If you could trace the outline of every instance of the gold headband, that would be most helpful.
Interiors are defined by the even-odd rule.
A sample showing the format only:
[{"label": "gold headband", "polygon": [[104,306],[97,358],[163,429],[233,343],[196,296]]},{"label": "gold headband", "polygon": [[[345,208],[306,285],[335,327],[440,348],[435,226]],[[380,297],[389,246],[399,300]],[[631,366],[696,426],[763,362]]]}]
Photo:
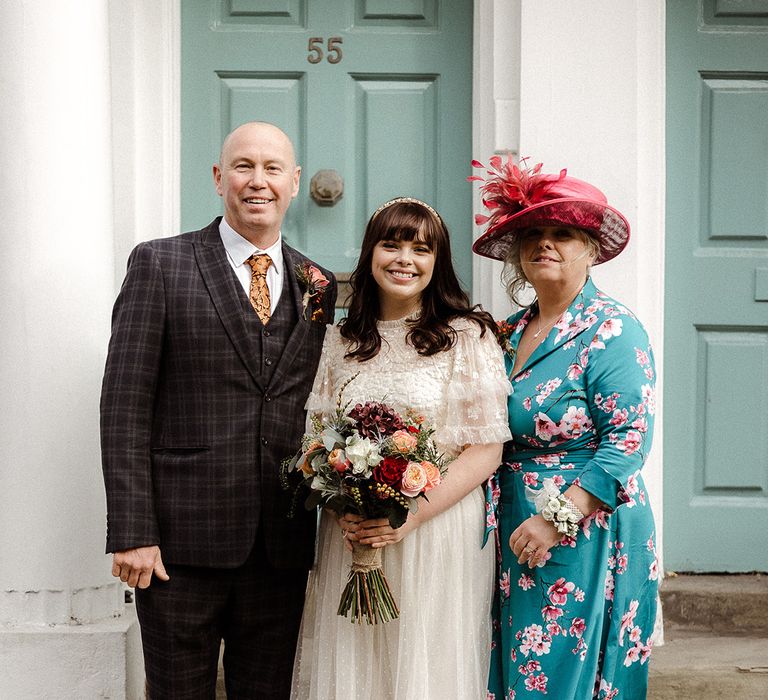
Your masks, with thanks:
[{"label": "gold headband", "polygon": [[402,203],[406,203],[417,204],[423,207],[430,212],[437,222],[441,223],[442,221],[436,210],[426,203],[418,199],[409,197],[399,197],[388,201],[381,205],[374,213],[371,218],[371,222],[385,209],[395,204]]}]

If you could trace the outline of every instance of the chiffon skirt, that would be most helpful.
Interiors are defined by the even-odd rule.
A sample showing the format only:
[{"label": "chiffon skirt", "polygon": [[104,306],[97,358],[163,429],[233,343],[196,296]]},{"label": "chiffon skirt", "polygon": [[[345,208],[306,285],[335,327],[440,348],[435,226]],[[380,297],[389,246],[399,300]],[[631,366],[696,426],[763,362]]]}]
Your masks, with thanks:
[{"label": "chiffon skirt", "polygon": [[485,505],[483,491],[478,488],[458,503],[409,534],[402,542],[383,549],[383,569],[400,609],[400,618],[382,625],[355,624],[337,614],[340,595],[347,580],[351,558],[332,515],[323,512],[319,533],[318,561],[310,576],[294,671],[292,697],[296,700],[485,700],[490,656],[491,624],[490,619],[494,582],[495,555],[492,538],[484,549]]}]

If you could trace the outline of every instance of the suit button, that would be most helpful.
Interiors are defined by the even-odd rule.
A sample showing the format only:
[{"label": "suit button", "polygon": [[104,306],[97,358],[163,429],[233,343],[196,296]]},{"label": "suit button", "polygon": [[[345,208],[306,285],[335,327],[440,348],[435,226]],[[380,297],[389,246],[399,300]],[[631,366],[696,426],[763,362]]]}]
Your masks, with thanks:
[{"label": "suit button", "polygon": [[264,329],[263,332],[263,336],[268,337],[271,335],[270,331],[266,329]]},{"label": "suit button", "polygon": [[264,397],[264,401],[266,402],[270,402],[272,399],[273,398],[269,395],[265,395]]},{"label": "suit button", "polygon": [[262,437],[261,439],[261,443],[263,446],[267,446],[268,445],[268,441],[266,438]]},{"label": "suit button", "polygon": [[271,358],[267,358],[265,359],[265,363],[267,366],[271,366],[273,362]]}]

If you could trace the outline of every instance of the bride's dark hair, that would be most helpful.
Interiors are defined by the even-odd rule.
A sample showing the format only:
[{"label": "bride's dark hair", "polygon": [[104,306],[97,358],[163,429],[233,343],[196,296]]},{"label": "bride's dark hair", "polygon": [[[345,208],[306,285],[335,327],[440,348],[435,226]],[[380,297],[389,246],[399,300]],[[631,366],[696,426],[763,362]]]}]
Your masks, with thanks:
[{"label": "bride's dark hair", "polygon": [[430,246],[436,258],[432,278],[422,294],[422,305],[419,317],[408,321],[409,329],[406,339],[422,356],[428,356],[450,349],[456,342],[456,332],[448,322],[458,317],[470,319],[479,325],[482,337],[487,330],[494,331],[495,325],[492,316],[477,306],[470,306],[469,299],[460,284],[453,267],[448,231],[439,215],[422,203],[403,198],[375,212],[367,224],[358,262],[350,278],[351,293],[347,317],[340,322],[340,333],[349,343],[346,356],[363,362],[377,355],[381,347],[381,337],[377,328],[377,321],[380,315],[378,286],[372,274],[372,260],[375,247],[382,240],[407,241],[420,240]]}]

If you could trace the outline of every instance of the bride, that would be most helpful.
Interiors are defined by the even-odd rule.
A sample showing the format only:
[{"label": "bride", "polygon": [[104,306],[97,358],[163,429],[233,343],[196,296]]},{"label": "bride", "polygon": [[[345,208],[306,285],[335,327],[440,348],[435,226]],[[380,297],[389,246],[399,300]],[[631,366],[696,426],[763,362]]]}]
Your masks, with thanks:
[{"label": "bride", "polygon": [[[309,413],[331,414],[341,385],[359,374],[344,390],[345,402],[384,401],[397,411],[416,410],[437,430],[433,436],[439,449],[452,459],[442,484],[433,490],[401,528],[393,530],[386,520],[365,520],[350,514],[339,518],[327,511],[322,512],[316,565],[311,574],[294,669],[292,697],[298,700],[434,700],[485,698],[490,654],[490,612],[494,580],[494,546],[483,547],[486,521],[483,485],[499,466],[501,443],[510,438],[505,401],[510,390],[490,315],[471,307],[452,266],[448,233],[437,211],[420,200],[403,197],[382,204],[368,222],[357,267],[351,277],[352,294],[347,318],[327,333],[320,365],[307,406]],[[337,615],[340,594],[346,582],[351,561],[348,539],[383,548],[383,569],[400,609],[400,618],[380,625],[359,625]]]}]

